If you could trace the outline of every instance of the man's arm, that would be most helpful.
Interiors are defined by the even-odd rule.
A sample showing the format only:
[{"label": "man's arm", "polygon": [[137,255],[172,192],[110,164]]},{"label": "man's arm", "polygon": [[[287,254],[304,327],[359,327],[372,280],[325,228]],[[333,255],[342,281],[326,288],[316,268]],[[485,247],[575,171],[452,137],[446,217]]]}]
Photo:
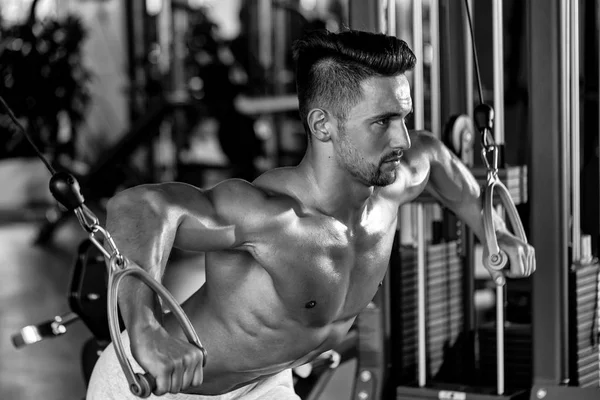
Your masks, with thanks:
[{"label": "man's arm", "polygon": [[[453,212],[471,228],[480,241],[484,242],[484,232],[482,218],[482,198],[480,185],[466,166],[437,138],[427,132],[416,132],[413,137],[413,148],[427,157],[430,165],[430,175],[425,189],[431,194],[444,206]],[[505,227],[502,223],[499,227],[503,229]]]},{"label": "man's arm", "polygon": [[[196,251],[210,251],[241,248],[251,240],[252,232],[260,229],[254,224],[261,223],[260,210],[265,196],[251,184],[236,179],[223,182],[209,190],[202,190],[186,184],[172,183],[139,186],[119,193],[109,201],[107,208],[107,227],[121,253],[131,261],[142,267],[154,278],[160,282],[164,273],[169,255],[173,247]],[[176,393],[189,387],[201,385],[202,375],[197,352],[186,343],[177,343],[169,338],[161,325],[161,311],[158,307],[153,292],[141,281],[125,278],[121,284],[119,305],[125,324],[131,338],[133,355],[141,366],[157,378],[157,396],[167,392]],[[176,365],[168,365],[178,358],[184,360]],[[256,208],[253,213],[247,211]]]},{"label": "man's arm", "polygon": [[[246,209],[262,200],[261,193],[248,183],[236,180],[223,182],[209,190],[204,190],[182,183],[170,183],[138,186],[119,193],[109,201],[107,208],[107,228],[113,237],[118,248],[126,257],[146,270],[157,280],[161,281],[172,247],[194,251],[210,251],[230,249],[242,246],[247,239],[248,227],[252,226],[252,217],[256,213],[248,213]],[[134,315],[129,315],[129,303],[139,306],[139,293],[127,292],[127,297],[135,298],[136,302],[130,302],[124,297],[123,308],[127,329],[135,329],[137,323],[146,324],[149,310],[140,307]],[[241,204],[242,198],[246,205]]]},{"label": "man's arm", "polygon": [[[428,156],[430,165],[430,174],[426,189],[443,205],[453,212],[470,227],[481,243],[485,243],[485,236],[483,223],[482,200],[480,185],[466,166],[438,139],[428,133],[417,133],[413,142],[422,152]],[[508,230],[503,220],[492,210],[496,230],[500,247],[508,254],[510,261],[510,270],[507,275],[511,277],[521,277],[530,275],[535,269],[535,260],[533,248],[512,235]],[[490,270],[490,273],[495,280],[502,272]],[[484,259],[487,254],[487,250],[484,246]]]}]

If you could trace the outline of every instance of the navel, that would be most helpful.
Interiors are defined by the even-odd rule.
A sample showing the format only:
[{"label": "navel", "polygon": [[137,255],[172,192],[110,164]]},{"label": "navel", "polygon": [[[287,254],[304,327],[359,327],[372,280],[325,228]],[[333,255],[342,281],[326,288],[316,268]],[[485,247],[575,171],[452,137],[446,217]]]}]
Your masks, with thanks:
[{"label": "navel", "polygon": [[313,301],[310,301],[305,304],[305,308],[310,309],[315,307],[316,305],[316,301],[312,300]]}]

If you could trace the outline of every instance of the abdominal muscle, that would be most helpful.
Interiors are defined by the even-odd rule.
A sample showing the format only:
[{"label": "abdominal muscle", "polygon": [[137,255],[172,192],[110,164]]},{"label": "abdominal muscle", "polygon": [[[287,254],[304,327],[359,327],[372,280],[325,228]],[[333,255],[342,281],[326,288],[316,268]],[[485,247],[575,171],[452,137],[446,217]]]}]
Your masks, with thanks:
[{"label": "abdominal muscle", "polygon": [[[207,352],[207,361],[204,370],[204,382],[200,387],[188,389],[185,393],[208,395],[223,394],[256,381],[308,362],[343,340],[352,325],[353,317],[318,327],[310,326],[303,322],[299,312],[297,316],[287,309],[272,286],[249,278],[250,286],[247,291],[241,286],[232,291],[227,292],[218,288],[212,289],[210,280],[183,304],[184,311],[190,320]],[[174,317],[170,313],[165,320],[167,330],[174,335],[185,338]],[[260,286],[261,299],[253,292]]]}]

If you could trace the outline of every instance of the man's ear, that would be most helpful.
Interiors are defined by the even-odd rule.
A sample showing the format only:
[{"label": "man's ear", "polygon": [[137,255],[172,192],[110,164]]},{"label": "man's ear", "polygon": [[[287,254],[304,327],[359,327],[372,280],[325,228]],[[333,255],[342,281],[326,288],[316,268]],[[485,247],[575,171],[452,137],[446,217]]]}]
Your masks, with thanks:
[{"label": "man's ear", "polygon": [[308,126],[310,130],[313,137],[322,142],[330,141],[331,135],[328,128],[328,124],[329,114],[323,109],[316,108],[310,110],[307,117]]}]

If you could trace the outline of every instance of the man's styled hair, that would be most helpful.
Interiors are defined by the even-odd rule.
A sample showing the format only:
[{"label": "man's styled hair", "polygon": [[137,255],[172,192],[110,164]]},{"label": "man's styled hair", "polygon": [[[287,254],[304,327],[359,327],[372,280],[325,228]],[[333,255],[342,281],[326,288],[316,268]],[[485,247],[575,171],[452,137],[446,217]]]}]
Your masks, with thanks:
[{"label": "man's styled hair", "polygon": [[362,99],[361,81],[374,76],[394,76],[413,69],[417,58],[405,42],[395,37],[369,32],[350,30],[334,33],[324,30],[310,32],[293,44],[294,59],[296,63],[296,83],[299,102],[299,112],[305,129],[310,138],[310,131],[307,121],[308,112],[314,107],[322,107],[332,112],[342,123],[347,119],[348,111]]}]

